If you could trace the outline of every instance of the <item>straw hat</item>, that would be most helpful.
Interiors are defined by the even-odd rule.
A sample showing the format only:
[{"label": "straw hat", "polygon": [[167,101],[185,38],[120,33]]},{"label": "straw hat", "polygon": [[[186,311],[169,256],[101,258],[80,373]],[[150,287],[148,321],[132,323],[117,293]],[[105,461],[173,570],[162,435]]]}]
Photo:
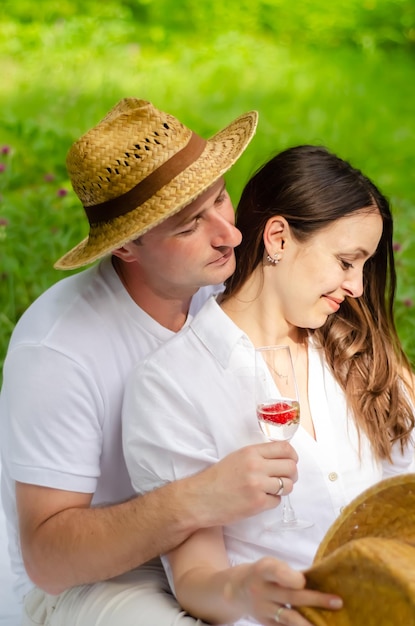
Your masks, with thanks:
[{"label": "straw hat", "polygon": [[299,610],[314,626],[415,626],[415,474],[408,474],[384,480],[364,492],[347,506],[328,531],[317,552],[312,568],[305,573],[308,588],[337,594],[343,598],[344,606],[339,612],[303,607]]},{"label": "straw hat", "polygon": [[242,115],[210,139],[202,139],[174,117],[155,108],[149,101],[127,98],[120,101],[99,124],[80,138],[70,149],[67,158],[67,167],[73,187],[84,207],[90,226],[89,236],[55,263],[57,269],[72,269],[88,264],[139,236],[181,210],[216,182],[235,162],[247,146],[255,132],[258,114],[254,111]]}]

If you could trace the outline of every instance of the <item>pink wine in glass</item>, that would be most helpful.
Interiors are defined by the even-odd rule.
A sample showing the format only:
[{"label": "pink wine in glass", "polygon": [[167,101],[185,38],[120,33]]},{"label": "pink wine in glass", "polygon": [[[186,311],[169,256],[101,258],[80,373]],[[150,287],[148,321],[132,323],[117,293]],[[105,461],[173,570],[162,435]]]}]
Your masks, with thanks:
[{"label": "pink wine in glass", "polygon": [[289,440],[293,436],[299,425],[300,415],[299,403],[297,401],[284,399],[262,403],[257,406],[257,415],[260,427],[265,436],[271,440]]}]

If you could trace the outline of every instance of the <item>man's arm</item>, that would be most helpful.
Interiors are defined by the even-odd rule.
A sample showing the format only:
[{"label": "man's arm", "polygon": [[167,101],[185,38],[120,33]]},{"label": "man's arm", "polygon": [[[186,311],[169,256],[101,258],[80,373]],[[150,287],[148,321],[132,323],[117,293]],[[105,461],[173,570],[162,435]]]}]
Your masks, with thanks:
[{"label": "man's arm", "polygon": [[281,499],[273,495],[279,488],[278,476],[284,477],[285,493],[289,493],[296,478],[296,453],[287,442],[274,442],[249,446],[236,451],[209,468],[193,476],[172,483],[126,502],[106,507],[90,508],[91,495],[48,488],[22,483],[16,483],[16,493],[22,551],[27,572],[35,584],[49,593],[57,594],[71,586],[104,580],[129,570],[158,555],[174,549],[199,528],[224,525],[276,506]]}]

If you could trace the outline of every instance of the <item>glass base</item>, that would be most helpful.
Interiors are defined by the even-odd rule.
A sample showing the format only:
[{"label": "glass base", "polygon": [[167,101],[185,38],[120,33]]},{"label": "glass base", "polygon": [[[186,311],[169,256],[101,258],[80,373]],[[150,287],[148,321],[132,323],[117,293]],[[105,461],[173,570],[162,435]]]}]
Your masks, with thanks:
[{"label": "glass base", "polygon": [[287,531],[292,530],[303,529],[311,527],[315,524],[310,521],[294,518],[296,519],[286,521],[282,520],[282,519],[272,524],[272,528],[275,528],[281,530]]},{"label": "glass base", "polygon": [[292,530],[303,529],[308,528],[314,525],[311,521],[301,519],[296,517],[296,514],[291,504],[289,495],[285,495],[281,497],[282,505],[282,517],[276,522],[274,524],[275,527],[281,530]]}]

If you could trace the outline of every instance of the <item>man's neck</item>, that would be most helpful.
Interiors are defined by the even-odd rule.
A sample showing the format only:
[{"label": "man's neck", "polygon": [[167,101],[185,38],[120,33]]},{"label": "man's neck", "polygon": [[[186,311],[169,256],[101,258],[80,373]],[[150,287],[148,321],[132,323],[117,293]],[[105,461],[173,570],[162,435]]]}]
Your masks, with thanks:
[{"label": "man's neck", "polygon": [[113,266],[126,290],[137,305],[156,321],[156,322],[174,332],[178,332],[186,322],[192,297],[192,294],[167,294],[166,291],[158,290],[147,282],[141,279],[136,265],[132,263],[124,263],[113,255]]}]

